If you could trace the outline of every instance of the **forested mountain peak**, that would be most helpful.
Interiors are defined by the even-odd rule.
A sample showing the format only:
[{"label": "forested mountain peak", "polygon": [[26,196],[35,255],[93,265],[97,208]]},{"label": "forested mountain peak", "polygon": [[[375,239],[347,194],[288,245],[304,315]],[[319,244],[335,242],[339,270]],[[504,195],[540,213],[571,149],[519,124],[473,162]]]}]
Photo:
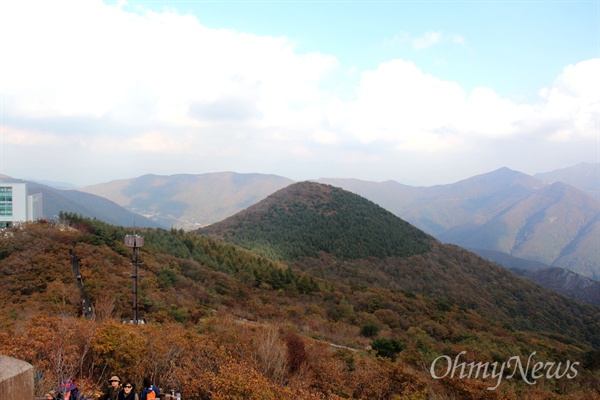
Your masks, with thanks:
[{"label": "forested mountain peak", "polygon": [[[561,330],[563,322],[555,317],[561,313],[561,319],[569,318],[571,311],[558,311],[563,301],[554,300],[543,306],[548,300],[540,289],[502,268],[456,246],[442,244],[411,225],[364,198],[336,187],[312,182],[303,182],[288,186],[255,205],[223,221],[197,231],[201,237],[205,235],[232,243],[267,257],[291,262],[293,266],[314,276],[342,282],[356,289],[368,284],[393,290],[405,290],[430,297],[451,299],[453,303],[486,315],[494,315],[497,320],[510,324],[515,323],[521,329]],[[529,313],[520,308],[525,303],[538,306],[536,321],[516,317]],[[583,336],[590,338],[588,328],[582,328],[587,332]],[[521,300],[512,303],[517,296]]]},{"label": "forested mountain peak", "polygon": [[256,204],[223,221],[197,231],[200,234],[213,236],[236,244],[264,255],[279,259],[292,259],[306,257],[318,257],[323,251],[340,259],[358,259],[370,257],[409,256],[429,252],[430,245],[434,239],[376,204],[360,196],[333,186],[307,181],[294,184],[282,189]]}]

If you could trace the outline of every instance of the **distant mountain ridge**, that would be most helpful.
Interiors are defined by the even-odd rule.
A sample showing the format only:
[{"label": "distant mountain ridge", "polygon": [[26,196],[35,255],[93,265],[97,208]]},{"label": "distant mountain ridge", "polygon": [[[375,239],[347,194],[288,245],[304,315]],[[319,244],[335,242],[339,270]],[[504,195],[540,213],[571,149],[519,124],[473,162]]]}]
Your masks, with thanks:
[{"label": "distant mountain ridge", "polygon": [[149,218],[164,227],[182,228],[186,230],[196,229],[221,220],[261,200],[277,190],[294,182],[289,179],[275,175],[257,174],[242,174],[230,172],[220,172],[195,175],[191,174],[181,174],[168,176],[154,175],[145,175],[138,178],[114,181],[107,183],[84,187],[83,191],[107,198],[124,207]]},{"label": "distant mountain ridge", "polygon": [[[465,247],[478,248],[501,251],[516,257],[539,261],[550,265],[563,266],[572,256],[577,247],[570,245],[575,241],[585,241],[586,229],[592,228],[597,221],[599,209],[597,201],[574,188],[561,182],[557,182],[539,189],[495,215],[490,215],[486,222],[464,224],[453,227],[438,235],[441,240],[454,243]],[[580,264],[576,270],[586,276],[600,275],[592,269],[600,258],[598,251],[589,245],[586,250],[586,257],[578,253]],[[572,268],[576,267],[573,262]]]},{"label": "distant mountain ridge", "polygon": [[592,279],[600,280],[600,249],[598,243],[600,205],[596,199],[569,185],[559,182],[547,184],[523,173],[504,168],[474,177],[449,185],[442,185],[425,188],[416,188],[384,182],[380,184],[355,180],[323,179],[318,181],[335,185],[360,194],[443,241],[469,248],[498,251],[514,256],[570,269]]},{"label": "distant mountain ridge", "polygon": [[600,282],[589,279],[566,269],[557,267],[550,267],[548,268],[532,271],[514,271],[528,279],[546,288],[592,305],[600,306]]},{"label": "distant mountain ridge", "polygon": [[535,174],[534,177],[546,183],[563,182],[575,187],[596,198],[600,198],[600,163],[581,163],[570,167],[559,169],[549,172]]},{"label": "distant mountain ridge", "polygon": [[[597,242],[600,232],[598,200],[579,189],[560,181],[548,183],[535,177],[506,168],[500,169],[450,184],[427,187],[413,187],[393,181],[373,182],[350,179],[321,178],[318,182],[334,185],[365,197],[424,231],[443,241],[465,247],[502,252],[513,256],[569,269],[592,279],[600,280],[600,247]],[[254,204],[280,189],[295,182],[289,179],[273,175],[222,172],[197,175],[147,176],[87,187],[80,190],[108,198],[131,211],[142,214],[165,227],[196,229],[222,220]],[[593,186],[594,175],[600,164],[583,164],[560,172],[582,188]],[[557,174],[551,173],[540,177],[548,180]]]},{"label": "distant mountain ridge", "polygon": [[535,261],[517,258],[502,252],[478,249],[468,249],[486,259],[496,263],[541,286],[574,299],[593,305],[600,306],[600,282],[592,280],[568,269],[557,267],[551,267],[545,264]]},{"label": "distant mountain ridge", "polygon": [[23,182],[27,184],[28,195],[42,193],[42,210],[44,218],[51,220],[56,219],[61,212],[75,213],[84,217],[95,218],[110,224],[121,226],[133,226],[154,228],[161,227],[156,222],[130,211],[103,197],[75,190],[67,189],[58,189],[34,182],[7,177],[5,176],[2,181],[9,182]]},{"label": "distant mountain ridge", "polygon": [[[504,168],[495,171],[463,180],[453,184],[439,185],[428,187],[414,187],[386,182],[381,183],[365,182],[354,180],[347,181],[343,179],[320,179],[319,182],[327,183],[342,187],[366,197],[377,203],[420,228],[433,235],[438,235],[453,227],[471,223],[478,223],[496,215],[531,194],[545,184],[523,173]],[[382,187],[377,191],[377,185]]]}]

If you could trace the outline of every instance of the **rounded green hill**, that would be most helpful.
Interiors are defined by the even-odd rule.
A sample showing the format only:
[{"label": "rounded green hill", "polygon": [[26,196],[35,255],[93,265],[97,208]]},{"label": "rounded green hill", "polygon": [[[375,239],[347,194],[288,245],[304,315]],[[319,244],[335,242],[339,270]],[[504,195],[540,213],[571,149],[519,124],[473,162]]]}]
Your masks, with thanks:
[{"label": "rounded green hill", "polygon": [[217,237],[272,258],[287,260],[305,257],[318,257],[321,252],[329,253],[339,259],[358,259],[372,257],[384,258],[394,256],[405,257],[428,252],[433,238],[372,202],[360,196],[336,187],[312,182],[300,182],[280,190],[259,203],[223,221],[199,230],[198,233]]}]

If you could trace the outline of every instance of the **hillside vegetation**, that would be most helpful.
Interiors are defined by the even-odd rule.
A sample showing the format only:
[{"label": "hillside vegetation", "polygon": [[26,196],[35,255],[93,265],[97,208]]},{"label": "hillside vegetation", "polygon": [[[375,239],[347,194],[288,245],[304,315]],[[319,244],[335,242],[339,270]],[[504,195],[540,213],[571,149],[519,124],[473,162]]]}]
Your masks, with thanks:
[{"label": "hillside vegetation", "polygon": [[[354,288],[364,288],[369,285],[418,293],[440,301],[485,315],[494,315],[494,319],[508,327],[529,330],[563,332],[578,326],[577,335],[588,343],[600,346],[600,338],[596,333],[600,326],[600,322],[594,320],[596,313],[583,311],[592,309],[545,290],[492,263],[456,246],[444,245],[366,199],[333,186],[310,182],[303,182],[286,187],[259,203],[224,221],[198,231],[201,235],[208,235],[240,245],[250,250],[276,255],[291,262],[297,269],[325,279],[344,282]],[[530,307],[536,308],[533,314]]]},{"label": "hillside vegetation", "polygon": [[[597,332],[598,310],[556,297],[545,298],[543,291],[531,297],[519,292],[518,313],[536,316],[557,299],[573,312],[569,331],[519,328],[510,318],[503,323],[496,318],[498,308],[487,311],[462,306],[454,290],[444,295],[416,292],[430,277],[415,282],[415,292],[381,284],[376,275],[371,281],[353,282],[351,273],[324,274],[308,261],[325,263],[326,258],[308,259],[302,272],[299,258],[292,264],[272,260],[216,239],[179,230],[139,229],[146,242],[141,251],[139,298],[140,314],[149,324],[136,326],[120,322],[131,317],[131,250],[123,246],[123,237],[132,231],[70,214],[61,214],[61,224],[29,224],[21,228],[4,231],[0,247],[0,353],[23,359],[35,365],[39,395],[65,377],[75,377],[85,393],[97,392],[112,373],[134,378],[140,385],[142,377],[150,374],[160,388],[179,390],[186,399],[477,399],[550,398],[598,399],[599,366],[597,360],[599,347],[586,334],[586,327]],[[443,354],[454,358],[462,352],[467,361],[503,362],[516,355],[526,363],[533,351],[537,360],[552,362],[580,361],[576,379],[542,379],[530,386],[517,377],[502,380],[494,391],[486,389],[499,383],[493,379],[432,378],[429,369],[432,361]],[[80,318],[80,298],[71,267],[72,250],[79,256],[85,290],[95,306],[95,319]],[[372,267],[368,260],[342,260],[337,269],[345,270],[345,262],[364,264],[361,269],[375,275],[388,273]],[[407,258],[422,257],[428,269],[427,259],[437,254],[434,245],[430,251]],[[470,252],[460,262],[474,270],[480,268],[469,260]],[[557,319],[566,317],[563,309],[556,309]],[[415,280],[419,273],[415,272],[404,280]],[[532,290],[532,285],[514,289]]]},{"label": "hillside vegetation", "polygon": [[276,259],[289,260],[304,257],[318,257],[321,252],[328,253],[339,259],[361,259],[371,257],[382,258],[392,256],[405,257],[427,252],[434,239],[370,201],[362,197],[336,187],[310,182],[300,182],[280,190],[259,203],[223,221],[197,231],[200,234],[213,236]]}]

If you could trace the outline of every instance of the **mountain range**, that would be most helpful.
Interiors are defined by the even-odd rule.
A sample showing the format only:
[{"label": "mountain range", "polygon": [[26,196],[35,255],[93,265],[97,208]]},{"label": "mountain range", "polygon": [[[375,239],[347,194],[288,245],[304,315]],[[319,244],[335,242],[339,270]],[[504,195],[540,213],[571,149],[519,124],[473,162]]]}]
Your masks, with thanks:
[{"label": "mountain range", "polygon": [[[599,164],[581,164],[574,167],[534,176],[503,168],[451,184],[428,187],[413,187],[393,181],[375,182],[352,179],[332,179],[322,178],[317,181],[340,187],[365,197],[438,239],[477,251],[493,251],[546,265],[565,268],[592,279],[600,280],[600,247],[598,240],[600,233],[600,205],[591,188],[597,180]],[[133,179],[113,181],[80,189],[85,192],[107,198],[131,211],[139,213],[168,228],[194,229],[220,221],[295,182],[281,176],[224,172],[196,175],[178,175],[166,176],[148,175]],[[556,181],[559,177],[567,181]]]},{"label": "mountain range", "polygon": [[600,198],[600,163],[582,163],[570,167],[559,169],[553,171],[535,174],[534,177],[546,183],[563,182],[575,187],[584,192],[596,198]]},{"label": "mountain range", "polygon": [[[597,305],[599,294],[596,285],[589,285],[588,279],[600,280],[600,231],[598,219],[598,201],[592,190],[600,164],[581,164],[570,168],[532,176],[505,168],[451,184],[428,187],[413,187],[393,181],[373,182],[350,179],[320,179],[319,182],[328,183],[361,195],[442,241],[456,244],[517,272],[543,286],[582,301]],[[147,175],[138,178],[114,181],[79,189],[63,190],[29,181],[29,193],[44,193],[44,215],[53,220],[62,210],[122,226],[154,227],[194,229],[221,221],[293,183],[290,179],[274,175],[223,172],[197,175],[186,174],[169,176]],[[567,269],[560,274],[549,266]],[[4,181],[21,181],[3,176]],[[568,271],[578,273],[576,280]]]},{"label": "mountain range", "polygon": [[[0,353],[23,358],[40,370],[40,381],[47,384],[62,376],[76,376],[83,392],[92,397],[111,374],[153,375],[159,385],[177,389],[185,398],[304,399],[491,398],[598,399],[600,339],[600,308],[578,302],[541,287],[459,246],[443,243],[370,200],[335,186],[314,182],[293,183],[225,219],[195,231],[140,228],[145,243],[139,252],[139,295],[135,309],[149,324],[137,325],[122,323],[132,312],[131,252],[122,239],[132,230],[66,212],[56,225],[43,222],[11,228],[0,244]],[[523,371],[509,369],[501,378],[450,376],[434,380],[434,369],[441,376],[445,369],[434,360],[463,358],[468,365],[509,365],[515,358],[523,362]],[[567,379],[531,372],[530,360],[545,366],[576,362],[577,375]],[[78,318],[84,289],[94,307],[95,319]],[[74,272],[72,265],[76,253],[81,269]],[[70,349],[71,358],[56,349]]]},{"label": "mountain range", "polygon": [[322,179],[318,181],[339,186],[368,198],[444,242],[452,243],[475,250],[491,250],[550,265],[569,269],[582,275],[596,280],[600,280],[600,246],[598,242],[600,231],[600,202],[595,198],[568,184],[561,182],[545,183],[531,176],[505,168],[451,184],[428,187],[411,187],[391,181],[380,183],[338,179]]}]

